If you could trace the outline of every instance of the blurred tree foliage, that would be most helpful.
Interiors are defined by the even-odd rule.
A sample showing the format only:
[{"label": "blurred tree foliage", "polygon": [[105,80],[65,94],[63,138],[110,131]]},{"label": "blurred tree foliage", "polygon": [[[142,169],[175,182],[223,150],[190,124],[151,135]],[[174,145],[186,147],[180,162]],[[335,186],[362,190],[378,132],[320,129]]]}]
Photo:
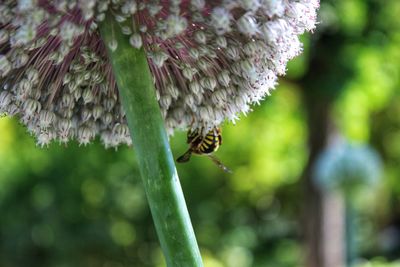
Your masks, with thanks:
[{"label": "blurred tree foliage", "polygon": [[[370,262],[360,263],[362,267],[400,266],[395,260],[400,248],[400,89],[400,24],[399,20],[400,4],[399,0],[335,0],[324,0],[320,14],[321,25],[312,40],[305,38],[305,54],[291,63],[288,78],[280,81],[278,89],[250,114],[235,125],[227,124],[223,129],[223,145],[216,155],[235,173],[225,174],[206,158],[193,157],[190,163],[178,166],[193,223],[207,267],[293,267],[302,266],[304,258],[302,251],[302,229],[300,225],[300,211],[304,196],[301,192],[300,178],[309,156],[307,117],[307,103],[304,99],[304,90],[311,90],[316,102],[327,95],[334,99],[332,106],[333,118],[339,129],[349,140],[371,142],[383,155],[385,166],[385,176],[377,190],[363,193],[359,202],[360,216],[359,242],[362,256]],[[15,119],[0,118],[0,266],[9,267],[34,266],[41,267],[83,267],[164,266],[163,261],[133,156],[129,149],[105,150],[97,144],[86,147],[70,144],[66,147],[56,144],[44,149],[38,148]],[[171,142],[174,154],[178,156],[186,150],[185,133],[176,133]],[[310,69],[311,59],[317,56],[330,63],[318,69]]]},{"label": "blurred tree foliage", "polygon": [[303,75],[294,78],[302,89],[307,118],[309,153],[307,164],[302,176],[304,185],[303,230],[308,246],[307,262],[309,267],[325,267],[323,242],[327,242],[321,236],[326,226],[323,218],[324,214],[331,211],[324,210],[326,197],[320,189],[316,187],[311,178],[315,163],[319,156],[333,139],[343,136],[352,141],[370,142],[371,126],[371,115],[383,109],[398,87],[399,62],[399,53],[392,47],[397,47],[399,43],[397,38],[399,23],[395,18],[398,14],[399,6],[398,1],[368,1],[358,0],[342,1],[326,0],[321,2],[321,9],[320,14],[321,24],[318,30],[311,40]]}]

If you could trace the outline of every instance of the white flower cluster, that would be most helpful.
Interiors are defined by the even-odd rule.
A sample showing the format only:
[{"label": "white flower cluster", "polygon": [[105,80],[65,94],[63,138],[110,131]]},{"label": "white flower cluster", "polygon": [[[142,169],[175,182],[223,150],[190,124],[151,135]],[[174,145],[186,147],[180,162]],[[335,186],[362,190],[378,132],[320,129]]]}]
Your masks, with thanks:
[{"label": "white flower cluster", "polygon": [[37,138],[40,145],[45,145],[54,140],[65,142],[75,138],[82,144],[87,144],[98,134],[106,147],[113,147],[122,143],[131,144],[125,116],[119,100],[118,91],[105,48],[115,49],[119,46],[116,39],[104,45],[98,32],[98,23],[104,20],[107,12],[113,15],[123,33],[127,35],[133,48],[144,48],[155,83],[156,93],[167,129],[170,134],[177,128],[183,129],[203,127],[207,129],[220,124],[225,120],[235,121],[239,114],[249,112],[251,103],[257,103],[270,93],[277,81],[277,76],[285,74],[287,62],[301,52],[300,33],[314,30],[319,0],[128,0],[19,0],[3,0],[0,4],[0,112],[19,116],[21,120]]}]

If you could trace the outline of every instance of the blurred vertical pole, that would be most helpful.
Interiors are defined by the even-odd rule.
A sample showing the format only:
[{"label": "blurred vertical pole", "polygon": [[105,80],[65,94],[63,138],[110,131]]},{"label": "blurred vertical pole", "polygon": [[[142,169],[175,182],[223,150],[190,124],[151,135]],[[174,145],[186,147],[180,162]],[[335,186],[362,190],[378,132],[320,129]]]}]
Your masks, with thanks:
[{"label": "blurred vertical pole", "polygon": [[306,85],[303,92],[304,101],[307,112],[308,129],[309,135],[308,141],[309,147],[309,156],[308,163],[303,173],[303,190],[304,194],[303,213],[303,227],[306,244],[306,257],[305,262],[307,267],[341,267],[345,266],[344,245],[345,228],[344,219],[344,205],[341,197],[332,193],[323,192],[313,181],[313,169],[319,155],[327,146],[329,141],[335,133],[331,116],[331,108],[333,100],[329,96],[314,90]]},{"label": "blurred vertical pole", "polygon": [[346,224],[346,259],[347,267],[349,267],[353,266],[355,259],[356,261],[357,254],[355,240],[356,227],[355,226],[355,211],[353,205],[350,200],[349,197],[346,197],[346,214],[345,218]]},{"label": "blurred vertical pole", "polygon": [[324,199],[323,204],[323,231],[322,237],[324,245],[323,257],[326,266],[333,267],[339,267],[343,266],[346,257],[346,253],[343,242],[345,238],[344,238],[347,232],[346,229],[346,223],[343,217],[346,209],[345,202],[342,195],[338,192],[333,191],[329,192],[325,192],[323,199]]},{"label": "blurred vertical pole", "polygon": [[[321,238],[323,234],[322,227],[323,197],[322,193],[318,187],[312,182],[312,170],[317,157],[320,152],[325,147],[325,143],[327,132],[327,116],[328,118],[326,107],[322,102],[314,102],[312,95],[304,94],[308,117],[309,145],[309,158],[308,163],[303,173],[304,198],[303,209],[303,227],[305,236],[306,250],[306,267],[327,267],[323,264],[324,260],[324,256],[323,239]],[[319,123],[315,125],[309,122]]]}]

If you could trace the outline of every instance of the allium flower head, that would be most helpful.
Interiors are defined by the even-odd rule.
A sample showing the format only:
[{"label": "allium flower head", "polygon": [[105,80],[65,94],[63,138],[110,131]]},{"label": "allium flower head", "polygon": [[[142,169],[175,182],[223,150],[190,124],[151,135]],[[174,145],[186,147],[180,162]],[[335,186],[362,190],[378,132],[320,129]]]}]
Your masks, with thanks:
[{"label": "allium flower head", "polygon": [[248,112],[252,103],[258,103],[276,86],[277,76],[285,74],[287,62],[302,51],[298,35],[314,29],[319,0],[113,0],[19,0],[3,0],[0,4],[0,111],[9,115],[18,115],[20,119],[37,138],[39,144],[44,145],[53,140],[64,142],[75,138],[82,144],[87,144],[98,134],[106,147],[112,147],[124,143],[130,144],[130,138],[124,112],[119,100],[118,90],[106,52],[106,45],[112,50],[118,48],[118,42],[114,40],[105,44],[99,35],[98,24],[105,19],[106,13],[112,14],[120,26],[119,30],[128,36],[133,48],[143,48],[147,55],[150,69],[153,76],[157,99],[169,133],[178,128],[182,129],[203,127],[207,129],[219,125],[226,119],[234,121],[240,113]]},{"label": "allium flower head", "polygon": [[362,186],[372,186],[378,182],[382,172],[382,164],[380,156],[374,149],[367,145],[343,143],[337,143],[339,144],[329,146],[319,157],[317,163],[314,168],[314,180],[317,185],[324,189],[339,189],[346,193],[349,193]]}]

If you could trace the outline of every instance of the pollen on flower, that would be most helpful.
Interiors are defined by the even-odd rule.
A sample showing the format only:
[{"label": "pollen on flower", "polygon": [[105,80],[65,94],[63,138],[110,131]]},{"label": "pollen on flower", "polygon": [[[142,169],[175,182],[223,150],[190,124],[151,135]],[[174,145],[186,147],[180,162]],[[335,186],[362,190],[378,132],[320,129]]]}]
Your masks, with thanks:
[{"label": "pollen on flower", "polygon": [[104,44],[99,33],[98,26],[110,13],[120,26],[112,30],[122,32],[133,49],[144,49],[147,55],[149,67],[154,79],[155,92],[168,133],[172,134],[175,129],[199,128],[210,129],[220,124],[225,120],[236,121],[241,113],[246,114],[251,110],[250,105],[259,102],[275,88],[278,75],[285,75],[287,62],[301,52],[302,46],[297,35],[314,30],[319,0],[226,0],[222,1],[200,0],[122,0],[118,1],[102,0],[5,0],[0,2],[0,113],[19,117],[21,121],[37,139],[38,145],[44,146],[56,140],[62,143],[75,139],[84,146],[98,136],[106,148],[123,144],[132,145],[124,111],[119,98],[118,89],[107,54],[107,48],[114,52],[118,51],[117,39]]}]

